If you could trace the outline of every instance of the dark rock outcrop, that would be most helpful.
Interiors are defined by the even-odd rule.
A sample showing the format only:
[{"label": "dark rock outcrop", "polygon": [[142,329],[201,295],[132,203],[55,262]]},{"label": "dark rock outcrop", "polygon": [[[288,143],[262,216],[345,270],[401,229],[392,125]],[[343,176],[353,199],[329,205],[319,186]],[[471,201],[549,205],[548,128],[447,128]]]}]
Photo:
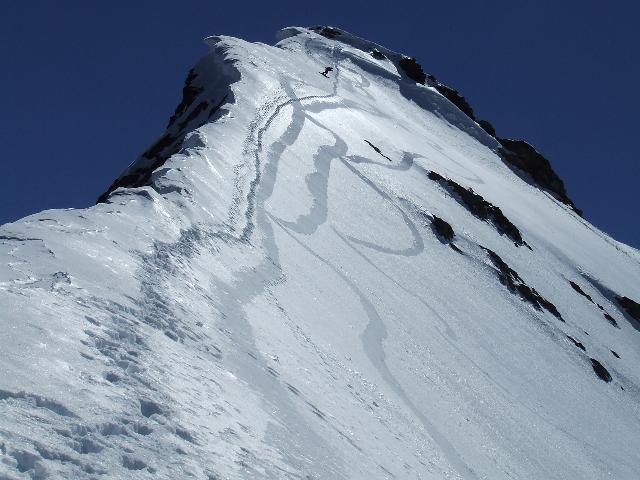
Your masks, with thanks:
[{"label": "dark rock outcrop", "polygon": [[560,320],[564,322],[564,320],[554,304],[544,298],[533,288],[528,286],[518,274],[515,270],[511,269],[502,258],[490,249],[484,248],[488,254],[491,261],[496,268],[497,275],[500,281],[511,293],[516,294],[522,299],[533,306],[538,310],[542,310],[543,308]]},{"label": "dark rock outcrop", "polygon": [[171,127],[177,118],[183,115],[188,108],[193,104],[198,96],[204,89],[193,84],[198,75],[196,74],[193,68],[188,73],[182,93],[182,100],[176,108],[174,114],[170,118],[167,128]]},{"label": "dark rock outcrop", "polygon": [[629,298],[625,296],[616,296],[615,298],[618,303],[626,312],[630,316],[636,321],[640,322],[640,304]]},{"label": "dark rock outcrop", "polygon": [[[193,84],[199,75],[192,69],[188,74],[183,88],[181,101],[170,118],[166,132],[150,147],[141,156],[144,166],[137,169],[131,170],[117,178],[104,193],[99,196],[96,203],[104,203],[113,191],[121,187],[140,187],[148,184],[153,172],[164,164],[166,160],[179,151],[185,136],[187,132],[199,127],[215,115],[227,99],[227,94],[216,104],[212,104],[205,100],[194,104],[204,89]],[[200,119],[198,123],[194,124],[197,119]],[[182,121],[177,121],[184,117]]]},{"label": "dark rock outcrop", "polygon": [[574,338],[568,335],[567,336],[567,337],[575,346],[584,351],[586,351],[586,349],[583,344]]},{"label": "dark rock outcrop", "polygon": [[332,39],[336,37],[341,35],[341,32],[337,29],[332,27],[326,26],[314,26],[316,27],[311,27],[310,29],[323,36],[327,38]]},{"label": "dark rock outcrop", "polygon": [[454,181],[446,178],[432,171],[427,174],[430,179],[438,183],[450,193],[462,205],[474,216],[493,225],[501,235],[505,235],[513,241],[515,245],[520,246],[524,245],[530,248],[523,239],[521,234],[517,227],[505,216],[499,207],[493,205],[471,189],[466,189]]},{"label": "dark rock outcrop", "polygon": [[455,235],[454,231],[450,224],[444,220],[434,215],[433,216],[431,225],[434,231],[441,241],[448,243],[454,239]]},{"label": "dark rock outcrop", "polygon": [[382,60],[386,58],[386,56],[376,48],[373,48],[371,52],[371,56],[376,59],[378,60]]},{"label": "dark rock outcrop", "polygon": [[200,114],[207,110],[209,106],[209,101],[208,103],[206,100],[201,102],[193,108],[189,115],[185,118],[186,119],[179,124],[179,129],[182,130],[192,121],[197,118]]},{"label": "dark rock outcrop", "polygon": [[606,320],[612,325],[617,328],[619,328],[619,327],[616,320],[609,314],[606,312],[603,313],[603,314]]},{"label": "dark rock outcrop", "polygon": [[404,72],[407,76],[409,78],[420,84],[425,84],[427,77],[426,73],[423,70],[421,65],[417,62],[415,58],[411,57],[404,57],[399,60],[398,65]]},{"label": "dark rock outcrop", "polygon": [[173,136],[167,132],[141,156],[153,161],[147,168],[128,175],[124,175],[116,179],[102,195],[97,199],[97,203],[101,203],[105,202],[111,193],[118,188],[123,187],[137,187],[144,186],[150,178],[154,170],[160,167],[169,157],[177,152],[182,138]]},{"label": "dark rock outcrop", "polygon": [[575,291],[581,295],[586,298],[592,303],[594,303],[591,297],[591,296],[584,292],[580,286],[576,283],[572,281],[569,282],[569,283]]},{"label": "dark rock outcrop", "polygon": [[586,293],[578,284],[572,281],[568,281],[573,289],[582,296],[586,298],[590,302],[598,307],[602,311],[605,318],[610,324],[617,328],[619,328],[616,320],[608,313],[605,310],[600,304],[596,304],[593,300],[591,296]]},{"label": "dark rock outcrop", "polygon": [[572,200],[568,197],[564,183],[553,169],[549,161],[532,146],[523,140],[516,140],[501,138],[497,138],[502,146],[499,153],[504,162],[511,167],[513,171],[525,180],[549,192],[558,200],[567,205],[580,215],[582,215],[582,211],[576,207]]},{"label": "dark rock outcrop", "polygon": [[429,85],[433,87],[441,94],[457,107],[470,118],[476,122],[476,119],[472,108],[463,96],[456,90],[440,82],[433,76],[425,73],[422,67],[414,57],[402,57],[398,63],[399,66],[409,78],[420,84],[426,84],[428,79]]},{"label": "dark rock outcrop", "polygon": [[612,377],[606,368],[597,360],[593,358],[590,358],[593,370],[600,379],[608,383],[612,381]]},{"label": "dark rock outcrop", "polygon": [[440,93],[470,118],[475,121],[476,120],[475,115],[472,108],[463,96],[456,90],[448,86],[436,81],[433,86]]},{"label": "dark rock outcrop", "polygon": [[496,136],[496,131],[492,124],[489,121],[485,120],[480,120],[476,123],[486,132],[490,135],[495,138]]},{"label": "dark rock outcrop", "polygon": [[563,182],[551,166],[550,162],[528,143],[522,140],[515,140],[498,137],[495,128],[488,120],[478,120],[470,104],[457,90],[438,81],[434,76],[425,73],[421,65],[413,57],[403,57],[399,62],[400,67],[409,78],[420,84],[429,84],[458,108],[462,112],[479,125],[486,133],[495,138],[501,145],[498,153],[505,163],[517,174],[540,188],[548,191],[557,199],[571,208],[581,216],[582,212],[568,196]]},{"label": "dark rock outcrop", "polygon": [[[640,304],[629,298],[619,294],[603,284],[598,280],[583,273],[583,277],[605,298],[610,301],[613,305],[618,307],[618,309],[622,314],[622,318],[628,321],[633,328],[640,331]],[[607,321],[616,328],[620,328],[619,321],[606,311],[606,309],[599,303],[595,303]]]}]

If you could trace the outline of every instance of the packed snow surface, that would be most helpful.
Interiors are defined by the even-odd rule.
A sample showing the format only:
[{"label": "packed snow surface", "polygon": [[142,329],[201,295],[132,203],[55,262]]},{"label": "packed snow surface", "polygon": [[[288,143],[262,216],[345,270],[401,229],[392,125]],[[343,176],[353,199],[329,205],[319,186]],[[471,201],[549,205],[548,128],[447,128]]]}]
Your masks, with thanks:
[{"label": "packed snow surface", "polygon": [[399,67],[400,55],[336,29],[283,29],[275,46],[224,37],[207,37],[209,52],[192,70],[184,97],[165,135],[147,153],[131,164],[100,203],[91,208],[45,211],[0,227],[0,478],[401,479],[637,479],[640,475],[640,325],[618,299],[640,300],[640,253],[608,237],[503,162],[497,141],[428,84],[417,84]]}]

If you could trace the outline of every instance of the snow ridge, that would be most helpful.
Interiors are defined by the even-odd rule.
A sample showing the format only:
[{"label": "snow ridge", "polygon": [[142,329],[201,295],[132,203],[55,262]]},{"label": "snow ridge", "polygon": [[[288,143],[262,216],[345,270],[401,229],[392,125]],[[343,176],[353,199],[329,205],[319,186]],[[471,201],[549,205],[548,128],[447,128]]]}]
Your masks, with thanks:
[{"label": "snow ridge", "polygon": [[478,120],[459,93],[427,74],[415,60],[332,27],[282,29],[275,47],[217,35],[204,40],[210,50],[187,75],[182,98],[163,136],[125,170],[90,209],[46,211],[0,227],[0,357],[0,478],[199,478],[204,479],[537,478],[636,478],[640,460],[634,441],[640,433],[639,252],[608,237],[582,219],[545,159],[532,149],[499,138],[487,122]]}]

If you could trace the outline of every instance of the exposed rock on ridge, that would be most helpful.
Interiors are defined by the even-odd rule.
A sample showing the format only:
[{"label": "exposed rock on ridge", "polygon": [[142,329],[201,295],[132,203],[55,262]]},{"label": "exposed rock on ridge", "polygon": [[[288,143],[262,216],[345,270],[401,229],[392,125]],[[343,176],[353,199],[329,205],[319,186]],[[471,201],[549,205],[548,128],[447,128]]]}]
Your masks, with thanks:
[{"label": "exposed rock on ridge", "polygon": [[495,129],[489,121],[476,119],[473,109],[464,97],[456,90],[440,82],[432,75],[425,73],[421,65],[413,57],[404,57],[397,63],[409,78],[420,84],[432,86],[466,115],[474,121],[486,132],[497,140],[502,146],[498,152],[506,164],[513,168],[523,179],[528,180],[540,188],[549,191],[556,198],[567,205],[580,215],[582,215],[582,211],[576,207],[574,203],[568,196],[563,182],[553,169],[549,161],[532,146],[523,140],[513,140],[497,136]]}]

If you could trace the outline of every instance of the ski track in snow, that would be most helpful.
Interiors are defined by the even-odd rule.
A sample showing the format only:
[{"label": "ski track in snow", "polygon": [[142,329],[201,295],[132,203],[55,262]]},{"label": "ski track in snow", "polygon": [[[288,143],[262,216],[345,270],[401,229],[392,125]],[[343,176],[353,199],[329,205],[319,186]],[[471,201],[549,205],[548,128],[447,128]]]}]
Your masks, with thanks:
[{"label": "ski track in snow", "polygon": [[[306,250],[336,273],[358,297],[369,320],[368,324],[361,337],[364,350],[381,377],[416,416],[424,426],[428,434],[435,440],[450,463],[465,478],[477,478],[474,472],[464,462],[455,448],[415,406],[386,365],[383,345],[387,332],[383,322],[373,305],[356,285],[338,269],[310,249],[294,236],[289,234]],[[347,144],[334,132],[329,130],[335,140],[335,144],[321,146],[313,159],[316,171],[307,176],[307,186],[313,196],[313,207],[307,215],[298,218],[296,223],[276,221],[285,231],[292,230],[300,234],[309,235],[325,222],[327,217],[327,185],[331,159],[340,159],[347,154]],[[413,237],[413,246],[401,251],[397,251],[352,238],[351,240],[383,253],[411,256],[420,254],[425,248],[418,229],[405,212],[374,184],[343,160],[344,164],[367,185],[383,198],[393,204],[402,216]],[[284,145],[292,145],[308,117],[294,108],[293,118],[287,129],[286,139],[280,141],[281,151],[271,154],[269,164],[273,163],[277,172],[277,162],[284,150]],[[336,73],[332,94],[326,97],[310,96],[292,100],[278,106],[263,128],[258,133],[258,145],[257,158],[262,148],[262,137],[271,123],[284,106],[294,104],[298,106],[305,100],[327,98],[336,94],[339,68],[337,61],[333,66]],[[273,235],[272,227],[261,218],[265,235],[266,251],[276,264],[278,255]],[[264,201],[270,196],[276,177],[275,172],[272,181],[260,183],[260,191],[265,190],[259,211],[264,216]],[[400,169],[409,169],[412,162],[407,161],[400,164]],[[259,178],[260,160],[256,159],[256,178]],[[325,129],[317,120],[309,119],[317,125]],[[247,210],[248,217],[255,210]],[[315,177],[319,177],[319,181],[314,182]],[[317,102],[314,107],[319,108]]]},{"label": "ski track in snow", "polygon": [[[223,285],[214,285],[226,301],[220,305],[220,311],[227,312],[225,325],[236,339],[244,339],[244,354],[255,360],[260,358],[260,354],[250,340],[252,336],[251,328],[242,311],[242,306],[264,293],[265,285],[283,275],[278,266],[279,255],[271,225],[264,215],[264,201],[270,197],[277,175],[277,164],[287,145],[293,145],[307,119],[326,130],[317,120],[307,116],[302,103],[336,97],[340,68],[338,59],[333,62],[334,73],[331,94],[296,97],[288,84],[281,84],[282,90],[289,96],[288,100],[275,105],[266,103],[258,111],[272,111],[267,115],[256,117],[251,124],[256,126],[262,124],[256,131],[249,134],[247,144],[254,145],[254,179],[250,182],[246,200],[247,206],[244,213],[246,224],[239,239],[243,243],[249,242],[257,224],[261,227],[262,246],[266,259],[259,267],[241,273],[233,280],[233,289]],[[327,220],[327,184],[331,162],[324,158],[329,153],[333,159],[338,159],[368,186],[397,209],[413,236],[413,245],[407,249],[398,251],[353,238],[351,240],[383,253],[411,256],[420,254],[425,248],[418,229],[405,212],[385,193],[343,159],[347,152],[346,143],[334,132],[329,130],[335,139],[335,145],[321,146],[314,158],[316,171],[307,177],[307,185],[314,198],[312,210],[295,223],[277,221],[280,226],[309,236]],[[382,378],[423,424],[427,432],[437,443],[451,464],[468,479],[477,477],[461,459],[458,452],[424,415],[416,408],[386,365],[383,344],[387,334],[384,323],[370,301],[344,274],[305,246],[312,255],[320,259],[335,272],[357,295],[370,322],[361,336],[364,350]],[[234,359],[237,375],[266,397],[265,403],[288,406],[278,411],[290,413],[281,421],[296,432],[313,432],[300,416],[295,415],[296,409],[289,401],[289,395],[283,385],[271,376],[264,375],[269,371],[267,366],[238,355]],[[285,134],[271,149],[264,149],[263,136],[286,106],[294,106],[293,115]],[[309,438],[297,436],[296,443],[289,444],[288,448],[302,458],[324,443],[319,437]],[[313,112],[320,112],[327,108],[343,108],[340,104],[312,102]],[[394,169],[407,170],[413,165],[411,154],[405,154],[401,163]],[[316,473],[320,474],[328,467],[339,478],[337,468],[323,465],[317,460],[313,465],[321,465]],[[264,166],[260,154],[268,150],[268,161]],[[153,317],[168,315],[151,310]],[[281,435],[280,441],[287,441],[288,435]],[[153,293],[153,288],[146,288],[147,293]],[[236,182],[236,196],[240,189]],[[329,444],[322,449],[330,449]],[[364,157],[355,160],[362,162]]]}]

